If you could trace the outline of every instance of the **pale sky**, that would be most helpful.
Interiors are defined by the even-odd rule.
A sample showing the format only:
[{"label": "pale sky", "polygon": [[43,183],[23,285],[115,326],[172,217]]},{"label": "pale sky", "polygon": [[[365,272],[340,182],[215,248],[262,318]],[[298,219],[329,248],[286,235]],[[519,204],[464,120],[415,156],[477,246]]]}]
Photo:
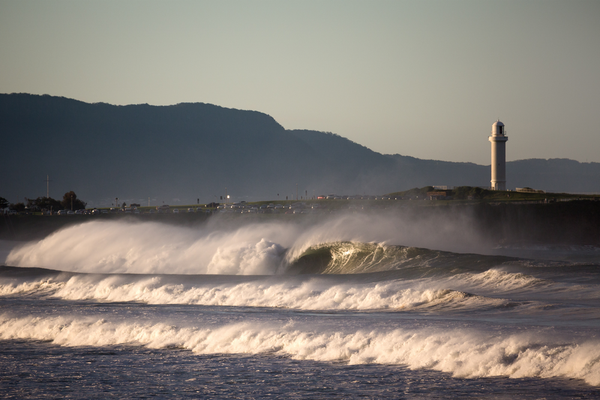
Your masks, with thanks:
[{"label": "pale sky", "polygon": [[0,0],[0,93],[18,92],[69,97],[87,102],[166,105],[188,102],[210,103],[225,107],[260,111],[270,115],[287,129],[308,129],[333,132],[381,153],[409,155],[417,158],[490,164],[490,145],[487,138],[497,118],[506,124],[508,161],[532,158],[569,158],[584,162],[600,162],[600,1],[482,1],[372,1],[201,1],[126,1],[60,1]]}]

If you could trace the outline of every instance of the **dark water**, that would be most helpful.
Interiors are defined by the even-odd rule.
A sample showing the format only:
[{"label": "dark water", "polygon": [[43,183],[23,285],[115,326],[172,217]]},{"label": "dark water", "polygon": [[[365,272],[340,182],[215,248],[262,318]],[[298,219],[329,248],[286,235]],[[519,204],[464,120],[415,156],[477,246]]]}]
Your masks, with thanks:
[{"label": "dark water", "polygon": [[571,398],[597,398],[600,394],[598,390],[574,380],[562,379],[545,380],[532,378],[520,379],[497,378],[471,379],[453,378],[448,374],[423,370],[412,371],[397,365],[352,365],[295,360],[275,355],[197,355],[181,349],[158,350],[129,346],[111,347],[99,349],[95,347],[62,347],[48,343],[15,340],[11,341],[0,341],[0,367],[3,372],[0,381],[0,391],[4,398],[238,398],[484,398],[508,399]]},{"label": "dark water", "polygon": [[387,244],[363,236],[359,242],[341,234],[349,229],[344,225],[326,233],[282,225],[245,226],[235,230],[196,232],[189,229],[122,223],[83,225],[65,230],[42,241],[6,252],[8,266],[0,267],[0,389],[3,398],[418,398],[600,398],[600,252],[591,247],[497,249],[484,255]]}]

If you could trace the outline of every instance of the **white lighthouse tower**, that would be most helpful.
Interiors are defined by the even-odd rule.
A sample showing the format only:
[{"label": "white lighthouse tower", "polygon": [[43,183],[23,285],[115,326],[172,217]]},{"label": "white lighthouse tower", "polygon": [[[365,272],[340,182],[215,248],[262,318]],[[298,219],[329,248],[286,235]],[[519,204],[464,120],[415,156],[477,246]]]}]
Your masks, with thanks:
[{"label": "white lighthouse tower", "polygon": [[489,140],[491,143],[491,190],[499,190],[503,191],[506,190],[506,174],[505,170],[506,158],[506,153],[505,144],[509,138],[505,134],[505,127],[503,123],[498,120],[492,125],[491,137],[490,135]]}]

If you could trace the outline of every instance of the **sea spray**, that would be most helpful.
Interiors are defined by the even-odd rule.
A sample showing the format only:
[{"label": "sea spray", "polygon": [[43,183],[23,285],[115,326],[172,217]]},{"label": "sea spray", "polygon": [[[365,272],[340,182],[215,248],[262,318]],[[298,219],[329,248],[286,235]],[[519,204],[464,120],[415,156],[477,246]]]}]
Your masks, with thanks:
[{"label": "sea spray", "polygon": [[[6,261],[7,265],[26,267],[43,267],[66,271],[100,273],[234,274],[268,274],[285,273],[289,265],[311,247],[325,243],[349,242],[417,246],[438,249],[450,249],[468,244],[473,248],[483,249],[482,243],[463,218],[452,221],[432,218],[418,223],[400,214],[368,214],[334,215],[317,221],[309,220],[299,220],[295,222],[281,222],[224,221],[217,218],[197,227],[184,227],[158,223],[122,220],[116,221],[94,221],[65,228],[41,240],[11,251]],[[453,230],[460,232],[461,240],[449,233]]]},{"label": "sea spray", "polygon": [[280,266],[282,249],[280,245],[268,241],[264,237],[277,237],[286,242],[286,233],[281,224],[266,224],[255,226],[253,230],[242,227],[232,231],[209,231],[205,229],[193,229],[155,223],[109,222],[94,221],[64,229],[42,240],[12,251],[7,258],[7,264],[25,267],[42,266],[66,271],[104,273],[227,274],[272,274]]}]

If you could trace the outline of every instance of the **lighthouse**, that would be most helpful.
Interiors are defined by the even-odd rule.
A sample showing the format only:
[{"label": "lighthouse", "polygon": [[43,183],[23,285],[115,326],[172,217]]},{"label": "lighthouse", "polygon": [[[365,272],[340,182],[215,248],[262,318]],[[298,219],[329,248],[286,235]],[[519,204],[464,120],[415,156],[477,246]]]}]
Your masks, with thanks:
[{"label": "lighthouse", "polygon": [[489,140],[491,143],[491,190],[499,190],[503,191],[506,190],[506,174],[505,170],[506,158],[506,144],[508,138],[505,134],[505,127],[503,123],[498,120],[492,125],[491,137],[490,135]]}]

